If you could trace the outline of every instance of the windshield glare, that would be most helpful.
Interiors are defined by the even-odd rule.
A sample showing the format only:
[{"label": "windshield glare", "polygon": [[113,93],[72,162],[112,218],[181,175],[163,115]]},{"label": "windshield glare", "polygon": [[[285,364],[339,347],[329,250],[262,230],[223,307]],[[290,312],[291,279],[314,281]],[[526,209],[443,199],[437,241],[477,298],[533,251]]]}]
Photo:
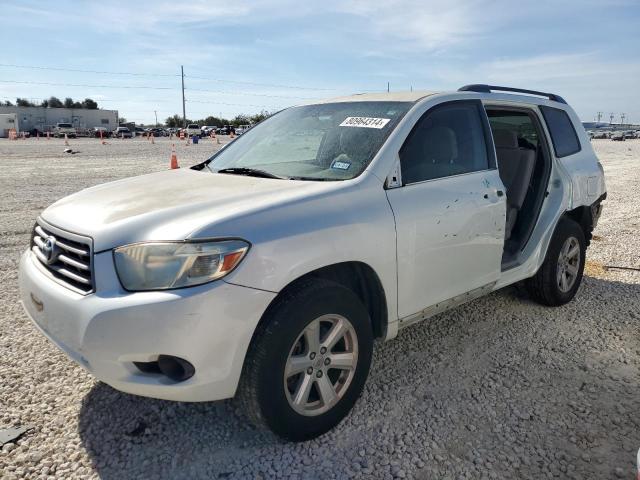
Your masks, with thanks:
[{"label": "windshield glare", "polygon": [[207,167],[214,172],[228,168],[261,170],[280,177],[313,180],[346,180],[358,176],[369,164],[388,136],[411,106],[412,102],[346,102],[294,107],[280,112],[252,128],[213,157]]}]

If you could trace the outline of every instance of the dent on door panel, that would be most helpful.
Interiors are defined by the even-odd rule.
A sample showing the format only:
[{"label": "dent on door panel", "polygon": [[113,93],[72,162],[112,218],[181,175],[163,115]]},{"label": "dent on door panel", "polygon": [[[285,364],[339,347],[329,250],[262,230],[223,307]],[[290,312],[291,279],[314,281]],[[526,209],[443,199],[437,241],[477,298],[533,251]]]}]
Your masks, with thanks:
[{"label": "dent on door panel", "polygon": [[504,197],[496,197],[495,190],[503,188],[496,170],[491,170],[435,180],[389,190],[387,194],[395,216],[397,235],[399,318],[417,313],[427,307],[496,281],[500,273],[500,260],[502,255],[505,217]]}]

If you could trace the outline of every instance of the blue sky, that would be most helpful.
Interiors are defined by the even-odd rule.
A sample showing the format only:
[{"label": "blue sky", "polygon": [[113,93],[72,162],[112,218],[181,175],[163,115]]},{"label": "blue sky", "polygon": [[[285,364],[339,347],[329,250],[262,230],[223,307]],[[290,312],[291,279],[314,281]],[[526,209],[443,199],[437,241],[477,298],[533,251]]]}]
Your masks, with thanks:
[{"label": "blue sky", "polygon": [[[185,65],[187,116],[191,118],[272,110],[313,99],[366,91],[385,90],[388,81],[392,90],[451,90],[468,83],[489,83],[556,92],[566,98],[585,122],[593,120],[596,112],[625,114],[630,121],[640,122],[640,0],[494,1],[472,0],[355,0],[308,2],[291,0],[215,2],[198,1],[73,1],[39,2],[23,0],[3,3],[0,36],[3,47],[0,57],[0,99],[14,101],[18,96],[37,100],[51,96],[96,99],[102,108],[116,109],[127,119],[146,123],[154,121],[154,109],[160,120],[181,111],[179,65]],[[17,68],[8,64],[56,69]],[[71,72],[64,69],[97,71],[106,73]]]}]

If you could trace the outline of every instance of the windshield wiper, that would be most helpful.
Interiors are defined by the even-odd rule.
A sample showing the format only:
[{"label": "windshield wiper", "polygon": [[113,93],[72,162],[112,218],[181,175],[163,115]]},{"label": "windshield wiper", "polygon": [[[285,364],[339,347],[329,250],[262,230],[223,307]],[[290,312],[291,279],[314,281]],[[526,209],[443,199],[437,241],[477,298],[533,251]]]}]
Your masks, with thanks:
[{"label": "windshield wiper", "polygon": [[230,167],[218,170],[216,173],[229,174],[233,174],[265,178],[280,179],[287,179],[288,177],[279,176],[263,170],[243,167]]},{"label": "windshield wiper", "polygon": [[292,176],[287,178],[290,180],[294,180],[315,181],[337,181],[342,179],[336,179],[321,177],[296,176]]}]

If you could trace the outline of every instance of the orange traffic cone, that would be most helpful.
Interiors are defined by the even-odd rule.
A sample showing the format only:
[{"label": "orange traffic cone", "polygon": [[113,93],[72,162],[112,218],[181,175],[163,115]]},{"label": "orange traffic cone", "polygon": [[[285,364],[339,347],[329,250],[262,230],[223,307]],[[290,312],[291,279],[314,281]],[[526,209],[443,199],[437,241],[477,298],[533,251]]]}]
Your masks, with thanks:
[{"label": "orange traffic cone", "polygon": [[65,132],[65,136],[64,139],[65,137],[64,145],[69,146],[68,136]]},{"label": "orange traffic cone", "polygon": [[176,151],[175,148],[175,144],[172,144],[172,151],[170,161],[170,169],[177,169],[179,168]]}]

